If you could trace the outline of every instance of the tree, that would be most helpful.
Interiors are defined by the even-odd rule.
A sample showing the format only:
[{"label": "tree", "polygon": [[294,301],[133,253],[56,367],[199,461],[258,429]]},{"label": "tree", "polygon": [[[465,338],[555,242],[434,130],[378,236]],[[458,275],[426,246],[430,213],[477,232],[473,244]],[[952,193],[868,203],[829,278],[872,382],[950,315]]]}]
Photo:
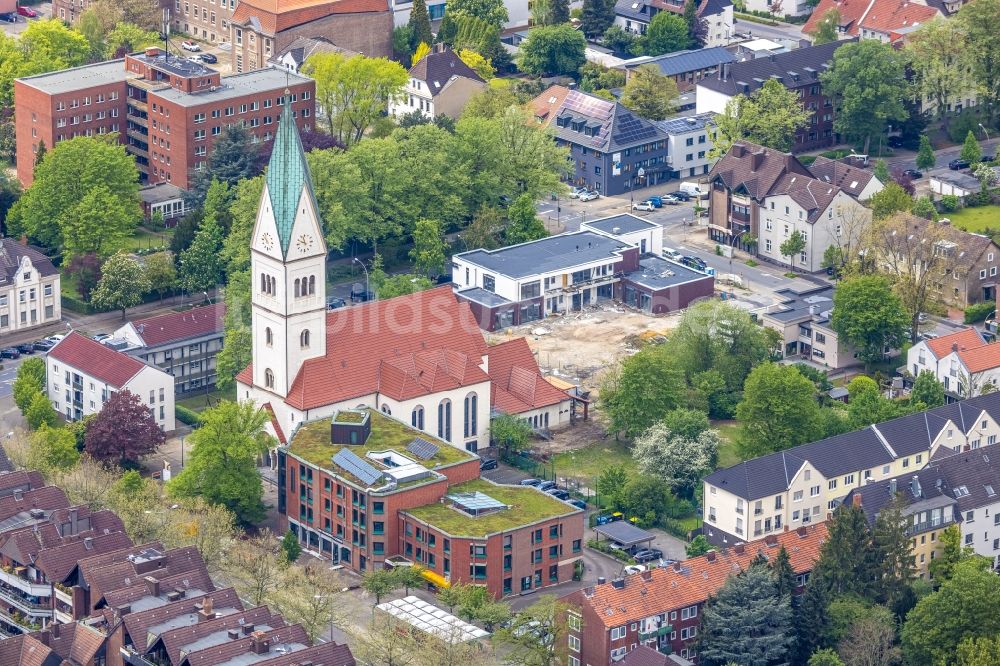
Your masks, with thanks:
[{"label": "tree", "polygon": [[890,180],[884,188],[872,196],[868,203],[872,211],[873,220],[883,220],[899,212],[909,212],[913,205],[913,198],[898,184]]},{"label": "tree", "polygon": [[129,22],[122,22],[116,24],[112,30],[107,34],[105,41],[105,57],[109,59],[121,58],[126,54],[141,50],[145,47],[156,44],[159,40],[159,34]]},{"label": "tree", "polygon": [[711,427],[708,418],[703,412],[691,409],[680,408],[667,412],[663,419],[663,423],[674,435],[694,440]]},{"label": "tree", "polygon": [[174,227],[174,233],[171,238],[169,248],[174,257],[179,258],[182,252],[190,246],[199,227],[204,217],[204,212],[200,207],[192,211],[180,219]]},{"label": "tree", "polygon": [[458,14],[464,14],[481,19],[495,28],[500,29],[509,21],[507,9],[502,0],[453,0],[447,8],[449,13]]},{"label": "tree", "polygon": [[693,49],[701,49],[704,45],[707,31],[707,27],[704,20],[698,16],[698,9],[699,3],[694,0],[687,0],[684,5],[683,17],[688,30],[689,41],[688,48]]},{"label": "tree", "polygon": [[178,275],[180,284],[184,290],[190,294],[212,289],[223,282],[224,268],[221,252],[223,245],[223,231],[212,214],[205,217],[190,246],[181,254]]},{"label": "tree", "polygon": [[817,585],[832,598],[849,595],[869,600],[873,597],[876,574],[876,564],[873,560],[872,537],[868,521],[862,507],[844,504],[837,508],[832,519],[827,521],[828,537],[820,547],[820,556],[815,565],[810,580],[810,586]]},{"label": "tree", "polygon": [[713,549],[711,544],[703,534],[699,534],[686,546],[686,554],[688,558],[696,557],[704,554]]},{"label": "tree", "polygon": [[839,26],[841,18],[840,12],[835,7],[826,11],[816,26],[816,30],[810,34],[813,36],[813,45],[816,46],[836,41],[839,39]]},{"label": "tree", "polygon": [[[425,635],[408,623],[390,616],[373,620],[369,626],[354,633],[351,649],[359,663],[374,666],[407,666],[419,664],[418,656],[427,649],[422,643]],[[436,645],[435,649],[442,649]]]},{"label": "tree", "polygon": [[938,380],[932,371],[924,370],[918,374],[914,381],[910,394],[910,400],[912,405],[921,405],[920,409],[928,409],[941,406],[945,403],[945,396],[943,384]]},{"label": "tree", "polygon": [[882,422],[898,416],[900,411],[898,403],[883,396],[879,384],[872,379],[863,375],[857,375],[848,385],[849,398],[848,409],[849,420],[852,429],[861,429],[873,424]]},{"label": "tree", "polygon": [[143,295],[150,291],[150,284],[144,270],[134,258],[120,251],[104,262],[101,268],[101,278],[93,292],[92,297],[93,304],[98,308],[106,310],[117,309],[121,310],[123,321],[127,309],[141,303]]},{"label": "tree", "polygon": [[691,439],[679,434],[671,432],[664,422],[660,421],[651,426],[635,439],[631,453],[640,471],[665,483],[678,495],[691,497],[695,487],[706,472],[714,469],[719,445],[718,431],[708,430]]},{"label": "tree", "polygon": [[584,0],[582,9],[581,28],[587,39],[595,39],[605,34],[613,24],[615,15],[613,0]]},{"label": "tree", "polygon": [[989,638],[982,637],[980,638],[965,638],[958,644],[955,662],[956,666],[993,666],[1000,663],[1000,637]]},{"label": "tree", "polygon": [[833,649],[826,648],[815,651],[809,659],[807,666],[845,666],[844,663]]},{"label": "tree", "polygon": [[900,608],[911,593],[911,583],[916,579],[913,558],[910,551],[910,537],[907,530],[910,517],[903,514],[904,500],[897,495],[892,502],[878,513],[872,531],[873,558],[876,564],[876,599],[891,609]]},{"label": "tree", "polygon": [[938,212],[934,204],[929,195],[925,195],[914,199],[912,211],[913,215],[927,220],[936,222],[939,218]]},{"label": "tree", "polygon": [[596,489],[598,493],[608,499],[613,506],[619,503],[618,498],[621,496],[629,478],[628,470],[621,464],[606,467],[599,476],[596,482]]},{"label": "tree", "polygon": [[520,45],[518,64],[522,71],[538,76],[572,76],[586,62],[585,53],[586,41],[583,35],[568,24],[562,24],[531,29],[527,40]]},{"label": "tree", "polygon": [[191,185],[187,196],[188,206],[202,205],[213,182],[218,181],[231,188],[244,179],[252,178],[259,174],[259,165],[255,148],[249,130],[239,123],[225,125],[221,133],[215,140],[205,168],[200,170],[193,170],[191,174]]},{"label": "tree", "polygon": [[548,233],[542,221],[538,218],[533,197],[526,193],[516,198],[508,210],[508,224],[504,232],[504,239],[506,244],[511,245],[535,240],[546,237]]},{"label": "tree", "polygon": [[673,104],[678,95],[677,86],[673,79],[661,74],[658,65],[642,65],[634,70],[625,86],[624,92],[621,99],[622,104],[643,118],[650,120],[663,120],[672,114],[675,110]]},{"label": "tree", "polygon": [[552,24],[557,24],[568,23],[570,20],[570,12],[568,0],[550,0],[551,7],[549,19]]},{"label": "tree", "polygon": [[281,548],[285,560],[289,563],[294,563],[299,557],[302,550],[297,537],[291,530],[287,530],[281,541]]},{"label": "tree", "polygon": [[637,518],[641,526],[653,526],[662,522],[663,518],[670,512],[674,499],[667,486],[658,479],[648,475],[633,475],[628,481],[617,497],[616,508],[633,518]]},{"label": "tree", "polygon": [[790,555],[784,546],[781,546],[773,563],[772,568],[775,579],[776,591],[779,596],[787,596],[790,600],[799,586],[795,572],[790,561]]},{"label": "tree", "polygon": [[46,388],[46,371],[45,360],[41,358],[30,358],[23,361],[18,369],[17,374],[12,386],[12,392],[15,404],[21,412],[25,413],[37,393],[44,393]]},{"label": "tree", "polygon": [[769,80],[749,96],[739,95],[727,102],[724,112],[716,117],[717,133],[710,155],[720,157],[726,154],[734,141],[745,140],[784,152],[791,148],[795,135],[808,124],[812,112],[803,108],[797,94],[774,80]]},{"label": "tree", "polygon": [[988,121],[995,122],[1000,108],[1000,57],[994,48],[996,35],[1000,33],[1000,0],[976,0],[961,9],[957,17],[964,38],[961,42],[971,57],[972,73],[981,95],[979,103],[986,106]]},{"label": "tree", "polygon": [[397,587],[404,588],[405,595],[409,596],[411,588],[425,586],[427,581],[421,573],[419,568],[414,566],[401,566],[393,569],[392,572],[395,577]]},{"label": "tree", "polygon": [[791,653],[792,663],[801,663],[807,660],[813,652],[824,645],[830,644],[828,638],[830,620],[828,610],[828,597],[827,592],[823,585],[808,584],[803,594],[795,600],[793,623],[794,623],[794,641]]},{"label": "tree", "polygon": [[945,528],[940,534],[939,538],[941,545],[942,551],[940,556],[931,561],[928,568],[933,579],[939,583],[949,580],[952,576],[956,565],[969,555],[962,546],[962,539],[960,529],[954,524]]},{"label": "tree", "polygon": [[110,462],[124,466],[137,464],[141,457],[151,454],[165,441],[165,436],[142,398],[126,389],[111,394],[95,418],[88,425],[85,436],[85,450],[90,456],[99,461]]},{"label": "tree", "polygon": [[782,256],[788,257],[789,267],[794,270],[794,257],[805,250],[806,246],[806,242],[804,237],[800,231],[796,230],[785,240],[780,244],[779,249]]},{"label": "tree", "polygon": [[28,27],[21,33],[20,40],[24,51],[35,65],[36,73],[56,70],[79,66],[85,64],[90,51],[90,46],[84,36],[57,19],[29,21]]},{"label": "tree", "polygon": [[730,576],[714,598],[710,598],[703,609],[699,656],[711,664],[737,663],[743,666],[768,666],[774,663],[783,663],[791,646],[791,632],[792,618],[789,598],[777,595],[773,573],[767,565],[752,565],[740,574]]},{"label": "tree", "polygon": [[682,397],[683,377],[681,372],[667,355],[663,345],[646,348],[623,360],[618,367],[609,369],[601,385],[599,395],[600,403],[609,422],[609,430],[617,434],[624,433],[626,437],[633,437],[644,431],[663,417],[666,412],[679,406]]},{"label": "tree", "polygon": [[420,42],[416,47],[411,58],[411,67],[415,66],[418,63],[425,57],[431,53],[431,49],[428,43]]},{"label": "tree", "polygon": [[947,662],[963,640],[979,638],[994,638],[1000,634],[1000,616],[995,612],[1000,602],[1000,578],[976,559],[970,559],[956,564],[953,577],[942,584],[939,590],[921,599],[907,616],[901,634],[905,663],[922,666]]},{"label": "tree", "polygon": [[503,216],[497,208],[486,206],[479,209],[466,229],[462,230],[461,237],[466,246],[466,251],[478,248],[487,250],[496,249],[500,245],[499,240],[504,224]]},{"label": "tree", "polygon": [[462,61],[473,70],[482,78],[487,81],[494,78],[496,74],[496,68],[492,66],[491,62],[481,54],[471,49],[460,49],[457,54]]},{"label": "tree", "polygon": [[408,22],[409,32],[409,42],[410,50],[415,51],[417,46],[422,43],[429,44],[433,44],[433,33],[425,0],[414,0]]},{"label": "tree", "polygon": [[960,154],[960,159],[971,164],[980,162],[982,155],[981,147],[975,137],[974,133],[970,130],[966,136]]},{"label": "tree", "polygon": [[902,101],[909,94],[905,71],[905,58],[889,44],[874,40],[863,40],[859,42],[845,44],[835,51],[831,68],[821,73],[820,78],[825,94],[836,98],[839,110],[834,119],[834,130],[846,136],[864,141],[863,153],[868,155],[872,137],[881,134],[889,122],[905,119],[907,113]]},{"label": "tree", "polygon": [[445,245],[440,223],[436,220],[422,219],[417,221],[413,231],[414,248],[409,254],[414,263],[414,268],[420,273],[430,276],[438,274],[443,268],[447,259]]},{"label": "tree", "polygon": [[379,605],[383,597],[393,592],[399,587],[397,578],[392,570],[382,569],[375,569],[367,572],[363,574],[362,589],[369,594],[375,597],[375,601],[373,605]]},{"label": "tree", "polygon": [[476,118],[492,120],[498,117],[511,107],[519,107],[519,100],[509,87],[498,87],[488,86],[470,98],[462,112],[462,119]]},{"label": "tree", "polygon": [[983,162],[979,162],[973,166],[973,174],[980,182],[983,193],[987,193],[997,185],[998,179],[997,173],[993,167]]},{"label": "tree", "polygon": [[264,514],[261,479],[257,471],[257,459],[271,444],[272,439],[264,429],[269,417],[266,411],[258,408],[251,402],[238,403],[223,401],[202,413],[202,425],[189,436],[192,446],[187,466],[168,484],[168,492],[177,497],[200,497],[212,504],[222,504],[235,514],[237,520],[244,524],[258,523]]},{"label": "tree", "polygon": [[432,288],[435,284],[427,277],[422,275],[404,274],[396,274],[385,278],[378,283],[377,290],[373,285],[373,291],[382,299],[388,299],[410,294]]},{"label": "tree", "polygon": [[847,634],[840,642],[838,650],[846,666],[889,666],[898,662],[899,650],[894,645],[896,626],[895,618],[890,610],[883,606],[875,606],[852,624]]},{"label": "tree", "polygon": [[33,462],[32,467],[45,472],[71,469],[78,463],[80,455],[75,446],[75,439],[72,432],[65,428],[54,427],[42,422],[31,436],[31,443]]},{"label": "tree", "polygon": [[682,16],[664,11],[656,14],[650,22],[645,35],[637,40],[644,54],[648,56],[655,56],[670,53],[688,48],[690,41],[688,25]]},{"label": "tree", "polygon": [[[927,101],[938,118],[942,120],[943,128],[947,133],[949,122],[947,108],[951,101],[975,88],[973,73],[973,52],[966,43],[960,22],[938,18],[921,25],[910,36],[905,45],[904,51],[907,65],[913,74],[913,86],[916,97]],[[917,166],[922,169],[931,167],[920,167],[919,156]]]},{"label": "tree", "polygon": [[757,366],[747,378],[744,388],[743,399],[737,407],[736,414],[742,425],[739,441],[739,449],[745,459],[783,450],[801,443],[816,440],[821,433],[820,409],[816,399],[816,387],[795,368],[768,362]]},{"label": "tree", "polygon": [[272,592],[268,600],[277,612],[280,612],[287,622],[301,625],[312,644],[322,637],[331,623],[342,624],[346,614],[343,610],[342,590],[346,587],[346,583],[341,576],[331,574],[326,567],[311,561],[308,565],[288,567],[284,570],[279,587]]},{"label": "tree", "polygon": [[884,159],[877,159],[874,164],[873,173],[876,178],[883,184],[888,184],[892,179],[888,166],[888,165]]},{"label": "tree", "polygon": [[510,627],[499,632],[501,642],[508,646],[510,651],[505,659],[510,663],[525,666],[555,666],[566,662],[568,651],[568,636],[567,613],[569,606],[552,595],[542,595],[535,603],[515,615]]},{"label": "tree", "polygon": [[[47,153],[44,161],[38,166],[33,183],[11,208],[8,223],[9,233],[13,236],[25,235],[42,245],[61,252],[65,241],[71,241],[71,252],[102,251],[101,257],[113,253],[131,233],[141,214],[138,196],[138,174],[134,159],[117,140],[117,135],[103,135],[96,137],[78,137],[59,142]],[[101,217],[102,208],[108,217]]]},{"label": "tree", "polygon": [[229,510],[222,506],[207,504],[199,498],[178,503],[167,504],[167,499],[161,495],[160,488],[156,488],[158,504],[164,507],[168,506],[166,526],[159,538],[167,548],[193,546],[197,548],[210,572],[214,574],[222,569],[226,557],[233,547],[238,534],[235,524],[235,517]]},{"label": "tree", "polygon": [[859,357],[869,363],[876,363],[883,359],[887,349],[897,348],[902,344],[909,321],[902,302],[893,292],[888,278],[876,275],[856,277],[843,281],[834,295],[834,307],[830,325],[848,341],[859,349]]},{"label": "tree", "polygon": [[249,601],[252,606],[262,606],[280,584],[285,564],[281,553],[280,542],[270,530],[265,528],[254,535],[242,540],[237,548],[233,548],[229,551],[226,566],[226,573],[239,593],[240,597]]},{"label": "tree", "polygon": [[532,435],[532,429],[524,420],[510,414],[502,413],[490,419],[490,437],[492,442],[502,448],[505,454],[523,450],[528,444]]},{"label": "tree", "polygon": [[148,255],[145,260],[145,273],[149,283],[151,291],[156,292],[162,302],[165,293],[173,289],[177,282],[177,273],[172,253],[164,251]]},{"label": "tree", "polygon": [[926,134],[921,134],[919,147],[916,159],[916,165],[918,169],[927,170],[933,168],[936,162],[936,158],[930,141]]}]

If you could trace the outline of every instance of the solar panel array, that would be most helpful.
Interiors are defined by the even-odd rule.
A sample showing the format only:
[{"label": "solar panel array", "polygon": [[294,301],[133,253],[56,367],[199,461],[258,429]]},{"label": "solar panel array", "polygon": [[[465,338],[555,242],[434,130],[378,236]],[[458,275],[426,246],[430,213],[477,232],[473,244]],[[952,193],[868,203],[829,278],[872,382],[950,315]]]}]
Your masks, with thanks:
[{"label": "solar panel array", "polygon": [[[616,105],[612,102],[574,91],[571,92],[563,103],[563,112],[567,112],[578,120],[596,121],[602,126],[593,142],[594,145],[601,145],[605,142],[609,129],[610,121]],[[578,118],[582,116],[587,118]]]},{"label": "solar panel array", "polygon": [[382,479],[382,473],[352,452],[346,449],[342,449],[333,456],[332,462],[337,465],[360,480],[364,484],[371,485]]},{"label": "solar panel array", "polygon": [[638,117],[631,113],[620,113],[615,124],[614,140],[619,144],[628,145],[643,141],[653,140],[657,135],[656,128],[649,122],[641,121]]},{"label": "solar panel array", "polygon": [[421,460],[427,460],[433,457],[439,450],[438,446],[419,437],[417,437],[407,445],[407,451],[413,454]]}]

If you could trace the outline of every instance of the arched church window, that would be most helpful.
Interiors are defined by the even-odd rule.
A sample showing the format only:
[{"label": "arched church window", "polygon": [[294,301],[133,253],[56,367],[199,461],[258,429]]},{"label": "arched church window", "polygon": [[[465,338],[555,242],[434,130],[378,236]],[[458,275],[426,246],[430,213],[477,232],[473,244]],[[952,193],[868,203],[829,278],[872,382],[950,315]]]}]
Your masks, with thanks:
[{"label": "arched church window", "polygon": [[300,335],[300,346],[304,349],[309,347],[310,343],[310,333],[308,329],[302,331]]},{"label": "arched church window", "polygon": [[271,347],[273,344],[273,332],[268,326],[265,330],[265,342],[268,347]]},{"label": "arched church window", "polygon": [[265,369],[264,378],[266,388],[274,388],[274,377],[273,372],[269,369]]}]

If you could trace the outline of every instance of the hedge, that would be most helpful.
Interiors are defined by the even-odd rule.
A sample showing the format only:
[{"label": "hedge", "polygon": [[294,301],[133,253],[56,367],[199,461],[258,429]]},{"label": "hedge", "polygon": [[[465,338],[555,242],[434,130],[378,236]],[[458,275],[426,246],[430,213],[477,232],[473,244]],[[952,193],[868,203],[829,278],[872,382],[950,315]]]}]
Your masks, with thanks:
[{"label": "hedge", "polygon": [[64,293],[61,297],[62,308],[71,312],[79,314],[88,315],[97,313],[99,311],[91,305],[76,297]]},{"label": "hedge", "polygon": [[635,564],[635,561],[629,554],[622,550],[611,548],[606,541],[590,540],[586,543],[588,547],[611,556],[627,564]]},{"label": "hedge", "polygon": [[196,412],[188,408],[181,405],[175,405],[175,418],[185,424],[197,427],[201,424],[201,416]]},{"label": "hedge", "polygon": [[761,17],[750,14],[737,12],[733,14],[737,19],[769,26],[774,26],[778,25],[777,21],[770,18]]},{"label": "hedge", "polygon": [[967,308],[964,313],[964,323],[971,324],[983,321],[997,308],[995,302],[985,302],[972,305]]}]

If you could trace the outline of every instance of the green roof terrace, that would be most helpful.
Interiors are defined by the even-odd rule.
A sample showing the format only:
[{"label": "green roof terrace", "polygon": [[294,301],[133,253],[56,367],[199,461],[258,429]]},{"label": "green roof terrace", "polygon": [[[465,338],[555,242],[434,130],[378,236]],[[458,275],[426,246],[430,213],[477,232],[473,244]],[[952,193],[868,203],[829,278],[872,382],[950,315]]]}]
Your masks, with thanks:
[{"label": "green roof terrace", "polygon": [[[295,431],[287,448],[288,452],[306,462],[350,480],[356,479],[331,460],[341,450],[347,449],[379,470],[381,466],[366,454],[390,451],[403,456],[418,465],[431,470],[477,459],[476,455],[457,448],[446,442],[372,409],[357,410],[343,410],[335,414],[333,418],[324,418],[304,423]],[[336,444],[331,441],[331,424],[353,424],[362,421],[366,414],[370,427],[370,433],[365,440],[356,444]],[[418,439],[435,446],[436,450],[428,457],[422,458],[407,448]],[[434,448],[424,446],[424,451]]]},{"label": "green roof terrace", "polygon": [[[406,513],[449,535],[459,537],[481,537],[533,524],[547,519],[581,512],[581,510],[531,487],[496,484],[482,478],[451,486],[443,503],[434,503],[406,510]],[[483,506],[482,495],[492,498],[500,506],[477,511],[476,506]],[[460,506],[463,499],[476,497],[472,505],[463,510]],[[460,497],[458,502],[451,500],[456,496]]]}]

